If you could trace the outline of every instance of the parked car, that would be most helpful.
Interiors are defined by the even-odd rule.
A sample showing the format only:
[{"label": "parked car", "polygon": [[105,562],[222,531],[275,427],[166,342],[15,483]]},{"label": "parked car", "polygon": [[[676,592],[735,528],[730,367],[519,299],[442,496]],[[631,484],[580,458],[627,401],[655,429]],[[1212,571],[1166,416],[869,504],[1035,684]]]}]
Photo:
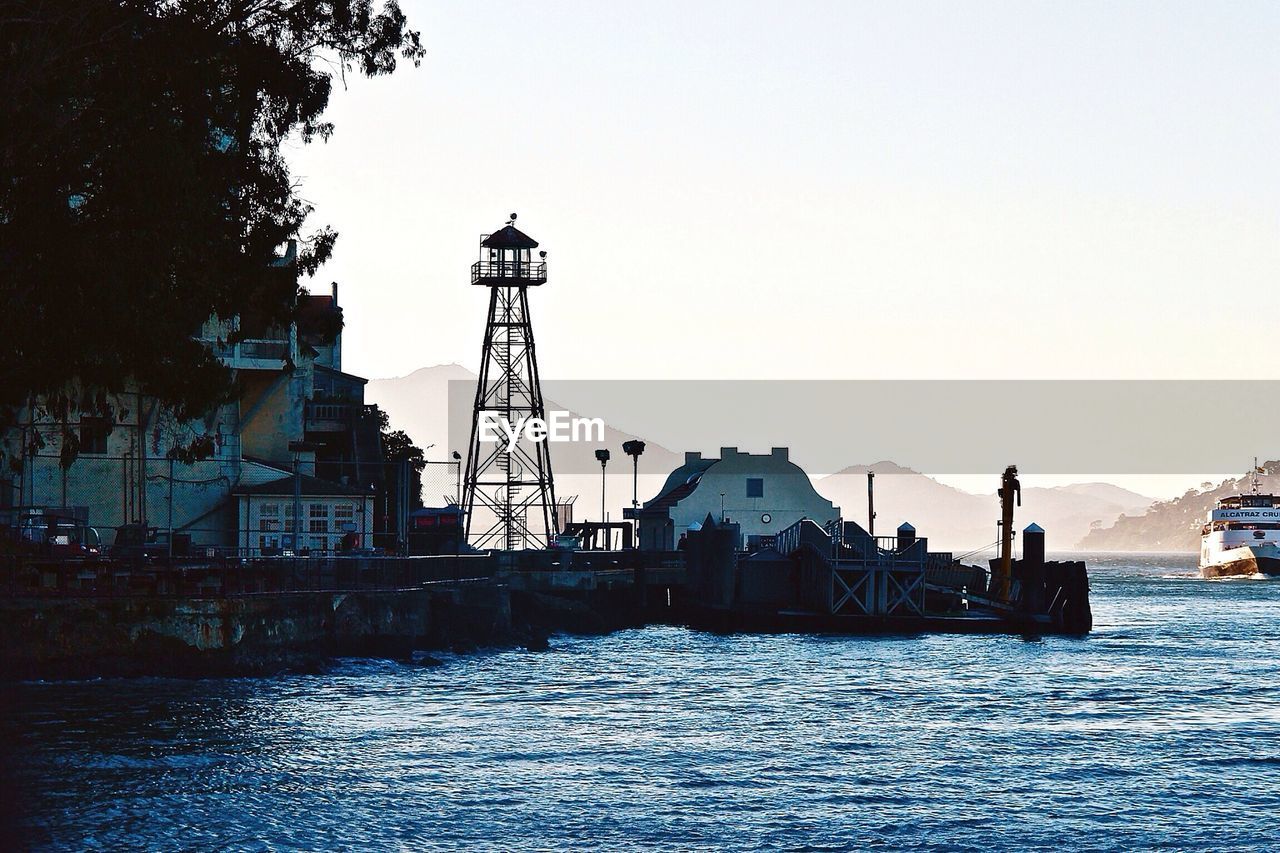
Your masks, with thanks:
[{"label": "parked car", "polygon": [[40,507],[23,508],[14,518],[11,536],[19,550],[44,556],[62,558],[97,558],[101,552],[101,539],[97,530],[76,517]]},{"label": "parked car", "polygon": [[554,538],[551,550],[564,551],[576,551],[581,549],[581,543],[578,535],[572,534],[557,534]]},{"label": "parked car", "polygon": [[117,527],[115,540],[109,551],[110,557],[124,559],[149,559],[159,557],[167,557],[171,554],[167,533],[160,533],[157,528],[134,522]]}]

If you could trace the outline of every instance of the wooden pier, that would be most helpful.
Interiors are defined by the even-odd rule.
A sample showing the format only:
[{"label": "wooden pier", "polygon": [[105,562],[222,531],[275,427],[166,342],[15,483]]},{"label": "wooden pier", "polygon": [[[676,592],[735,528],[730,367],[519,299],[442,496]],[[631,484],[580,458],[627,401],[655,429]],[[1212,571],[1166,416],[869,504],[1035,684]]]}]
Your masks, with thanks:
[{"label": "wooden pier", "polygon": [[929,552],[926,540],[914,534],[874,538],[855,523],[841,520],[825,528],[807,519],[779,533],[770,549],[752,554],[739,554],[737,525],[708,522],[689,538],[686,604],[689,624],[721,630],[862,633],[914,633],[918,632],[1084,634],[1092,628],[1086,567],[1080,562],[1047,562],[1044,558],[1044,533],[1034,524],[1024,532],[1024,557],[1006,562],[1012,578],[1006,585],[1000,582],[999,567],[965,566],[947,552]]}]

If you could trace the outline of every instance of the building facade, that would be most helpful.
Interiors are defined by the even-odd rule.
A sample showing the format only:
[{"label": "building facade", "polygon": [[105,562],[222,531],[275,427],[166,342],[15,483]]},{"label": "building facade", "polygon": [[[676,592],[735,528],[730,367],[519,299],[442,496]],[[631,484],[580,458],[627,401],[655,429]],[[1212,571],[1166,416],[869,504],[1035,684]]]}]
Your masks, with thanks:
[{"label": "building facade", "polygon": [[[374,522],[372,497],[359,488],[307,476],[298,477],[296,494],[294,477],[281,470],[282,476],[261,483],[240,485],[234,491],[238,509],[239,551],[266,556],[288,553],[294,549],[293,530],[298,529],[297,547],[312,553],[325,553],[345,550],[347,543],[358,548],[371,540]],[[301,525],[295,525],[294,518],[301,518]]]},{"label": "building facade", "polygon": [[[341,312],[335,286],[331,294],[302,296],[296,320],[287,326],[254,326],[251,317],[209,318],[198,335],[234,373],[239,396],[197,420],[181,423],[154,400],[139,394],[120,394],[111,401],[115,417],[82,416],[65,423],[50,417],[37,403],[20,413],[17,427],[4,436],[6,456],[14,462],[0,480],[0,504],[13,508],[47,508],[78,517],[96,529],[109,549],[118,526],[139,523],[171,534],[198,552],[213,548],[255,556],[293,548],[295,505],[303,506],[297,549],[335,550],[348,533],[355,533],[355,547],[371,546],[377,495],[386,491],[389,467],[383,464],[377,413],[363,403],[365,379],[341,372]],[[192,446],[192,441],[206,445],[208,456],[192,463],[174,459],[174,449]],[[294,246],[277,264],[296,279]],[[74,455],[63,454],[66,433],[78,439]]]},{"label": "building facade", "polygon": [[840,518],[840,510],[816,491],[806,473],[789,459],[788,447],[773,448],[769,454],[742,453],[735,447],[721,448],[720,458],[703,458],[700,452],[686,452],[685,463],[670,474],[658,495],[644,504],[639,513],[639,545],[642,549],[673,550],[679,546],[680,538],[692,528],[697,529],[707,517],[727,521],[739,527],[742,548],[754,537],[770,536],[806,517],[822,525]]}]

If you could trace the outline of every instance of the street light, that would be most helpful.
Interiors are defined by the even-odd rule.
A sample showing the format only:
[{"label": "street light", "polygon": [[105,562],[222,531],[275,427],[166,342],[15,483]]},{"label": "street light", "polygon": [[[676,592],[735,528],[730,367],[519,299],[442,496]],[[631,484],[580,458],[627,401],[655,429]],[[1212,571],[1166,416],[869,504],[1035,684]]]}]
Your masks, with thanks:
[{"label": "street light", "polygon": [[601,510],[601,520],[602,526],[605,521],[605,471],[607,463],[610,458],[610,450],[601,448],[595,451],[595,458],[600,462],[602,470]]},{"label": "street light", "polygon": [[636,524],[636,547],[639,547],[638,526],[638,461],[645,448],[645,443],[637,439],[633,439],[623,443],[622,447],[625,453],[633,458],[633,489],[632,512],[633,520]]},{"label": "street light", "polygon": [[287,449],[293,453],[294,494],[293,498],[294,516],[293,520],[292,541],[293,556],[297,558],[301,549],[299,544],[300,540],[299,534],[301,527],[301,483],[300,454],[306,452],[314,452],[319,449],[319,444],[303,440],[288,441]]},{"label": "street light", "polygon": [[630,440],[623,443],[622,447],[625,453],[633,458],[634,467],[633,472],[633,500],[632,502],[633,510],[638,507],[638,460],[645,450],[645,442],[638,440]]},{"label": "street light", "polygon": [[456,478],[456,496],[455,501],[460,508],[462,503],[461,486],[461,462],[462,458],[459,452],[455,450],[452,453],[452,458],[455,462]]}]

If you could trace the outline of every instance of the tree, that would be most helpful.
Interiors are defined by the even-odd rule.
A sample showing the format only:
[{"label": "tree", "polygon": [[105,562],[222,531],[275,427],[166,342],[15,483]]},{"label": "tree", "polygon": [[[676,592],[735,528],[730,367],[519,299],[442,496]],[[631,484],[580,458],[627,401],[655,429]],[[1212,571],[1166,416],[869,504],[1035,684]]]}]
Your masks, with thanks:
[{"label": "tree", "polygon": [[[400,529],[396,520],[401,518],[401,498],[397,486],[406,473],[409,479],[408,505],[405,509],[405,514],[423,506],[422,494],[422,473],[425,468],[425,452],[415,445],[405,431],[389,429],[387,415],[379,409],[378,414],[382,426],[381,435],[385,475],[381,484],[383,505],[385,512],[385,533],[389,534]],[[393,543],[397,546],[404,546],[407,540]],[[392,543],[388,535],[387,545]]]},{"label": "tree", "polygon": [[0,1],[0,207],[0,431],[16,409],[37,399],[57,419],[75,411],[110,414],[112,395],[134,390],[156,399],[182,421],[201,415],[232,395],[232,375],[193,335],[210,316],[253,315],[260,324],[287,324],[297,304],[297,275],[271,266],[281,245],[300,237],[297,271],[310,276],[331,254],[337,234],[322,226],[301,234],[310,211],[281,154],[282,142],[328,138],[334,127],[322,120],[335,76],[390,74],[400,58],[419,64],[424,49],[394,0],[375,5],[371,0],[78,0],[74,2]]},{"label": "tree", "polygon": [[387,413],[376,406],[383,457],[387,471],[384,481],[384,488],[388,494],[388,516],[397,518],[396,498],[394,488],[402,463],[408,463],[410,478],[409,510],[423,507],[422,492],[422,473],[426,467],[425,451],[416,445],[407,433],[402,430],[391,430]]}]

